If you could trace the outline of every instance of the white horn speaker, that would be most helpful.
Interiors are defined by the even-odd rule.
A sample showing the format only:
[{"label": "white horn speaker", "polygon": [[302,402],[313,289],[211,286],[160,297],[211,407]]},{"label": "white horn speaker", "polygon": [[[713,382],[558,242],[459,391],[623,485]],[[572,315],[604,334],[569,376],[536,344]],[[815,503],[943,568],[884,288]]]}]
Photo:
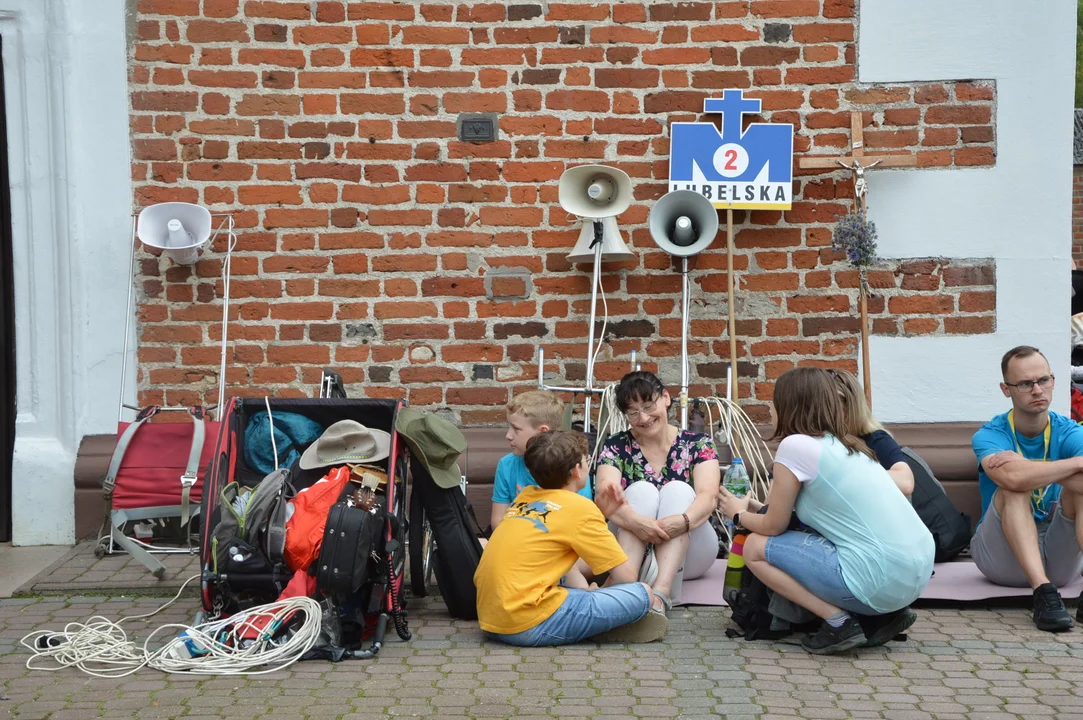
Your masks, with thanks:
[{"label": "white horn speaker", "polygon": [[690,257],[707,249],[715,238],[719,225],[717,212],[712,203],[700,194],[689,190],[679,190],[668,193],[656,202],[649,213],[648,224],[652,238],[659,247],[670,255],[681,257]]},{"label": "white horn speaker", "polygon": [[630,206],[633,198],[630,178],[624,171],[604,165],[585,165],[568,169],[561,176],[558,187],[558,199],[561,206],[570,213],[585,219],[579,238],[573,250],[566,258],[571,262],[586,262],[596,259],[596,239],[601,241],[601,261],[617,261],[634,257],[622,238],[615,218]]},{"label": "white horn speaker", "polygon": [[602,248],[601,255],[601,261],[618,261],[633,258],[634,254],[623,241],[615,217],[610,216],[597,220],[586,220],[583,224],[579,238],[572,252],[566,256],[570,262],[586,262],[595,260],[595,252],[593,245],[595,238],[595,223],[600,224],[602,233],[601,244]]},{"label": "white horn speaker", "polygon": [[139,213],[137,223],[137,237],[145,245],[163,250],[178,264],[188,265],[194,263],[198,257],[199,248],[207,242],[211,235],[211,214],[206,208],[194,204],[178,202],[165,202],[145,208]]},{"label": "white horn speaker", "polygon": [[633,200],[631,180],[626,173],[618,169],[603,165],[585,165],[567,169],[561,176],[558,187],[558,199],[561,206],[570,213],[585,218],[602,218],[618,215],[628,208]]}]

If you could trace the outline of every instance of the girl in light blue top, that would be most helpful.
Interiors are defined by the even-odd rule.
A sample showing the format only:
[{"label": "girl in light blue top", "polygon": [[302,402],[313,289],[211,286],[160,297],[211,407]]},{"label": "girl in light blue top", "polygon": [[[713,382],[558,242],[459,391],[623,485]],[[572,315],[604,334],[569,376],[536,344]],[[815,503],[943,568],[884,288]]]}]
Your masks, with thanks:
[{"label": "girl in light blue top", "polygon": [[[907,606],[921,595],[933,572],[934,540],[908,501],[862,440],[851,434],[837,385],[828,370],[808,367],[788,371],[779,378],[774,389],[775,439],[781,439],[775,458],[773,478],[764,514],[751,513],[748,500],[720,491],[723,511],[751,533],[744,542],[744,558],[750,570],[771,589],[825,620],[819,631],[801,642],[808,651],[821,655],[886,642],[915,622],[916,616]],[[814,533],[787,531],[793,511]]]}]

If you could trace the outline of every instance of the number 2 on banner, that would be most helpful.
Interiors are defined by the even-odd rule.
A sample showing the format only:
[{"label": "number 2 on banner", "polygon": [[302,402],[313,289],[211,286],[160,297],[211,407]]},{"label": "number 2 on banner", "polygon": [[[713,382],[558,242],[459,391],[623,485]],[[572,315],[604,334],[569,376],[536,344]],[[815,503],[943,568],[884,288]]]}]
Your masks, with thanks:
[{"label": "number 2 on banner", "polygon": [[738,177],[746,171],[749,163],[748,153],[742,146],[731,143],[721,145],[716,151],[713,160],[717,172],[728,179]]}]

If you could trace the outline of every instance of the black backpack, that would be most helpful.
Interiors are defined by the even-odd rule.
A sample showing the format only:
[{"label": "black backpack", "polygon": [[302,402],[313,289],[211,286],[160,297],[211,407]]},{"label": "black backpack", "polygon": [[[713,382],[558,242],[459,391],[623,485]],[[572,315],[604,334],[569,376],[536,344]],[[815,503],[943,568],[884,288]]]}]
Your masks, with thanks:
[{"label": "black backpack", "polygon": [[728,638],[742,637],[747,640],[777,640],[789,636],[792,631],[788,624],[782,624],[782,629],[772,629],[775,619],[769,610],[770,596],[768,588],[753,574],[749,568],[742,568],[741,588],[724,599],[730,604],[732,625],[724,631]]},{"label": "black backpack", "polygon": [[901,449],[914,475],[914,491],[911,499],[914,509],[933,536],[935,547],[935,562],[946,562],[952,560],[968,547],[971,535],[970,528],[970,517],[957,509],[948,497],[942,484],[938,481],[925,461],[908,447]]}]

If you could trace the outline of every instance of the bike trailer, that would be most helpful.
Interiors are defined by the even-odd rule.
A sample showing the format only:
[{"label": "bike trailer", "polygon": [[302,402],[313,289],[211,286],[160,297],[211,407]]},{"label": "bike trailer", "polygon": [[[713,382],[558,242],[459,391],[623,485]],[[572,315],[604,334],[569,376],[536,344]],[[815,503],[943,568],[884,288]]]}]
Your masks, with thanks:
[{"label": "bike trailer", "polygon": [[[331,615],[341,628],[341,645],[347,652],[360,646],[362,635],[374,632],[381,641],[383,625],[391,618],[401,639],[409,639],[402,594],[405,567],[406,485],[409,474],[409,453],[394,427],[401,400],[329,398],[265,399],[233,398],[229,401],[202,497],[201,520],[202,606],[208,619],[228,616],[240,610],[276,600],[286,587],[311,587],[314,597],[325,604],[325,625]],[[296,461],[288,468],[279,468],[276,472],[289,474],[286,483],[246,464],[246,429],[252,417],[269,412],[272,425],[276,413],[296,413],[326,428],[347,419],[390,434],[390,451],[376,472],[387,477],[378,490],[378,508],[369,513],[353,505],[351,498],[361,485],[347,481],[355,470],[348,466],[302,470]],[[297,556],[287,546],[279,557],[280,524],[303,504],[294,500],[308,490],[329,493],[317,532],[322,541],[317,554],[303,557],[309,567],[297,568]],[[258,520],[247,518],[248,507],[238,510],[234,501],[239,493],[250,494],[249,507],[260,497]],[[334,526],[335,536],[330,542],[322,535]],[[275,484],[262,493],[264,483],[273,480]],[[232,527],[223,532],[219,526],[225,522]]]}]

